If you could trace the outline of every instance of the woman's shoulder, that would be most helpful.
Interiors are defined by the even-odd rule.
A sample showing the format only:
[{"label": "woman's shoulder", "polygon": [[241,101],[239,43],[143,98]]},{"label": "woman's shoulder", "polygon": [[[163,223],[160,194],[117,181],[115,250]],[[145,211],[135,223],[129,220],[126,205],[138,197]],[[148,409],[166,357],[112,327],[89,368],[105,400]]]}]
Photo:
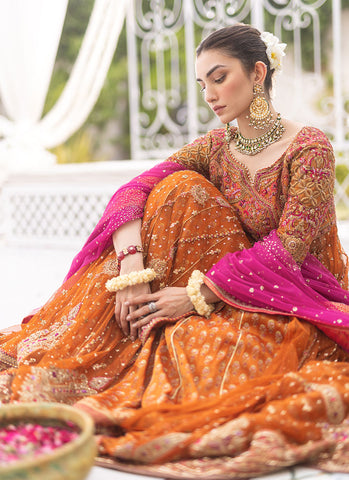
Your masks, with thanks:
[{"label": "woman's shoulder", "polygon": [[224,127],[219,127],[221,128],[216,128],[211,130],[206,134],[210,136],[212,142],[214,142],[218,144],[223,144],[225,141],[225,136],[226,128]]},{"label": "woman's shoulder", "polygon": [[293,168],[297,168],[302,165],[310,165],[314,168],[333,168],[335,161],[333,152],[333,148],[329,139],[325,133],[320,129],[314,126],[302,125],[298,130],[287,150],[286,155],[287,163]]},{"label": "woman's shoulder", "polygon": [[211,144],[215,143],[218,144],[222,144],[224,143],[225,135],[225,128],[216,128],[210,130],[196,138],[190,143],[187,145],[198,144],[196,143],[205,144]]},{"label": "woman's shoulder", "polygon": [[328,137],[322,130],[318,128],[313,126],[305,125],[294,122],[288,122],[288,129],[290,137],[290,142],[291,150],[299,150],[311,148],[327,148],[332,150],[332,146],[330,141]]},{"label": "woman's shoulder", "polygon": [[209,130],[202,138],[207,142],[210,144],[210,152],[211,156],[219,151],[224,146],[225,142],[225,130],[227,129],[220,127],[222,128],[217,128]]}]

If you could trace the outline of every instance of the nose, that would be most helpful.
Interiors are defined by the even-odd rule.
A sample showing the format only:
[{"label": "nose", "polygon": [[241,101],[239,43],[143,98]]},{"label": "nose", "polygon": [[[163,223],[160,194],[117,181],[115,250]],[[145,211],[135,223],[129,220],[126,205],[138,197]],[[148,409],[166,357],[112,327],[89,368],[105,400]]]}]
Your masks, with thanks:
[{"label": "nose", "polygon": [[205,91],[205,100],[207,103],[211,103],[217,100],[217,95],[215,90],[214,87],[210,86],[206,86]]}]

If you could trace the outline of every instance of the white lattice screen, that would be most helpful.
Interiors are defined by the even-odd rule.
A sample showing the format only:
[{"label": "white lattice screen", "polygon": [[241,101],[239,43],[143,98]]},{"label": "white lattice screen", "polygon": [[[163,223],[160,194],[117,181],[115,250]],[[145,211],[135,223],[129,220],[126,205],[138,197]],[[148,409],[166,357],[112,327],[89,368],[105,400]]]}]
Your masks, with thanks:
[{"label": "white lattice screen", "polygon": [[100,217],[112,192],[111,188],[105,193],[92,188],[76,190],[62,186],[62,188],[55,187],[54,191],[46,191],[40,188],[34,190],[30,188],[25,191],[18,191],[13,188],[5,191],[6,201],[9,206],[9,218],[7,219],[9,236],[9,240],[22,240],[26,239],[50,241],[77,241],[86,238]]},{"label": "white lattice screen", "polygon": [[154,162],[128,162],[114,162],[108,165],[98,165],[89,171],[83,171],[87,167],[83,165],[73,168],[71,172],[65,171],[62,176],[59,166],[48,175],[32,174],[10,177],[3,187],[1,193],[1,208],[0,212],[3,216],[3,230],[2,234],[6,242],[12,244],[39,245],[80,245],[88,236],[99,219],[108,201],[117,188],[138,174],[154,165]]}]

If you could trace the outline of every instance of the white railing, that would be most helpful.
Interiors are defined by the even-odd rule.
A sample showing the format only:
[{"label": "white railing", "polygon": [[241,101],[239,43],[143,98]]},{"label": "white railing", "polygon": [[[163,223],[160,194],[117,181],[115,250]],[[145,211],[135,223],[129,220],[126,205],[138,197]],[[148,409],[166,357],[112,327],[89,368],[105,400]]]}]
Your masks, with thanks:
[{"label": "white railing", "polygon": [[[238,22],[252,23],[261,30],[267,28],[289,44],[284,70],[277,82],[275,103],[283,115],[324,129],[330,136],[337,151],[349,150],[349,104],[348,71],[342,68],[346,65],[343,33],[349,26],[349,10],[343,11],[340,0],[182,0],[141,2],[137,0],[132,0],[128,9],[127,18],[130,106],[130,113],[132,129],[132,158],[163,158],[170,152],[209,129],[219,125],[202,101],[195,80],[194,64],[195,46],[208,33],[222,26]],[[327,19],[327,31],[321,35],[321,23],[320,14]],[[328,76],[333,76],[333,89],[329,91],[327,83]],[[329,60],[324,67],[321,54],[324,50]],[[304,52],[304,40],[307,35],[307,50]],[[304,60],[308,65],[304,69]]]},{"label": "white railing", "polygon": [[13,174],[3,185],[0,194],[0,220],[2,214],[2,230],[0,237],[8,244],[52,246],[78,246],[85,241],[102,214],[107,203],[114,192],[122,185],[143,171],[154,166],[154,161],[121,161],[92,164],[58,165],[48,170],[34,173]]},{"label": "white railing", "polygon": [[[0,240],[10,245],[39,246],[70,246],[79,247],[85,241],[99,219],[108,201],[117,188],[138,174],[154,165],[155,161],[136,161],[112,162],[90,166],[82,164],[56,167],[47,172],[35,173],[12,176],[4,183],[0,192]],[[349,176],[347,176],[343,184],[337,188],[338,217],[346,220],[344,229],[349,230],[348,214],[349,206],[348,197],[344,191],[349,188]]]}]

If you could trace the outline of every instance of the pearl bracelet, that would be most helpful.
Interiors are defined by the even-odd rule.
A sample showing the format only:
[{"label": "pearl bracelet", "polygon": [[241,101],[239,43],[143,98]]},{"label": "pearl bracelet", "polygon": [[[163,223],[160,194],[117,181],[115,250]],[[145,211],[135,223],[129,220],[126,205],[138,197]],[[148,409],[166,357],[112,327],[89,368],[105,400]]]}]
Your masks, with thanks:
[{"label": "pearl bracelet", "polygon": [[107,281],[105,285],[108,291],[113,292],[117,291],[122,290],[128,286],[132,286],[137,284],[150,282],[155,279],[157,275],[154,269],[148,268],[143,270],[131,272],[131,273],[115,277]]},{"label": "pearl bracelet", "polygon": [[187,288],[186,286],[186,291],[197,313],[200,315],[207,317],[211,314],[215,307],[211,304],[207,304],[204,297],[200,292],[201,286],[204,280],[204,274],[198,270],[194,270],[189,278]]}]

